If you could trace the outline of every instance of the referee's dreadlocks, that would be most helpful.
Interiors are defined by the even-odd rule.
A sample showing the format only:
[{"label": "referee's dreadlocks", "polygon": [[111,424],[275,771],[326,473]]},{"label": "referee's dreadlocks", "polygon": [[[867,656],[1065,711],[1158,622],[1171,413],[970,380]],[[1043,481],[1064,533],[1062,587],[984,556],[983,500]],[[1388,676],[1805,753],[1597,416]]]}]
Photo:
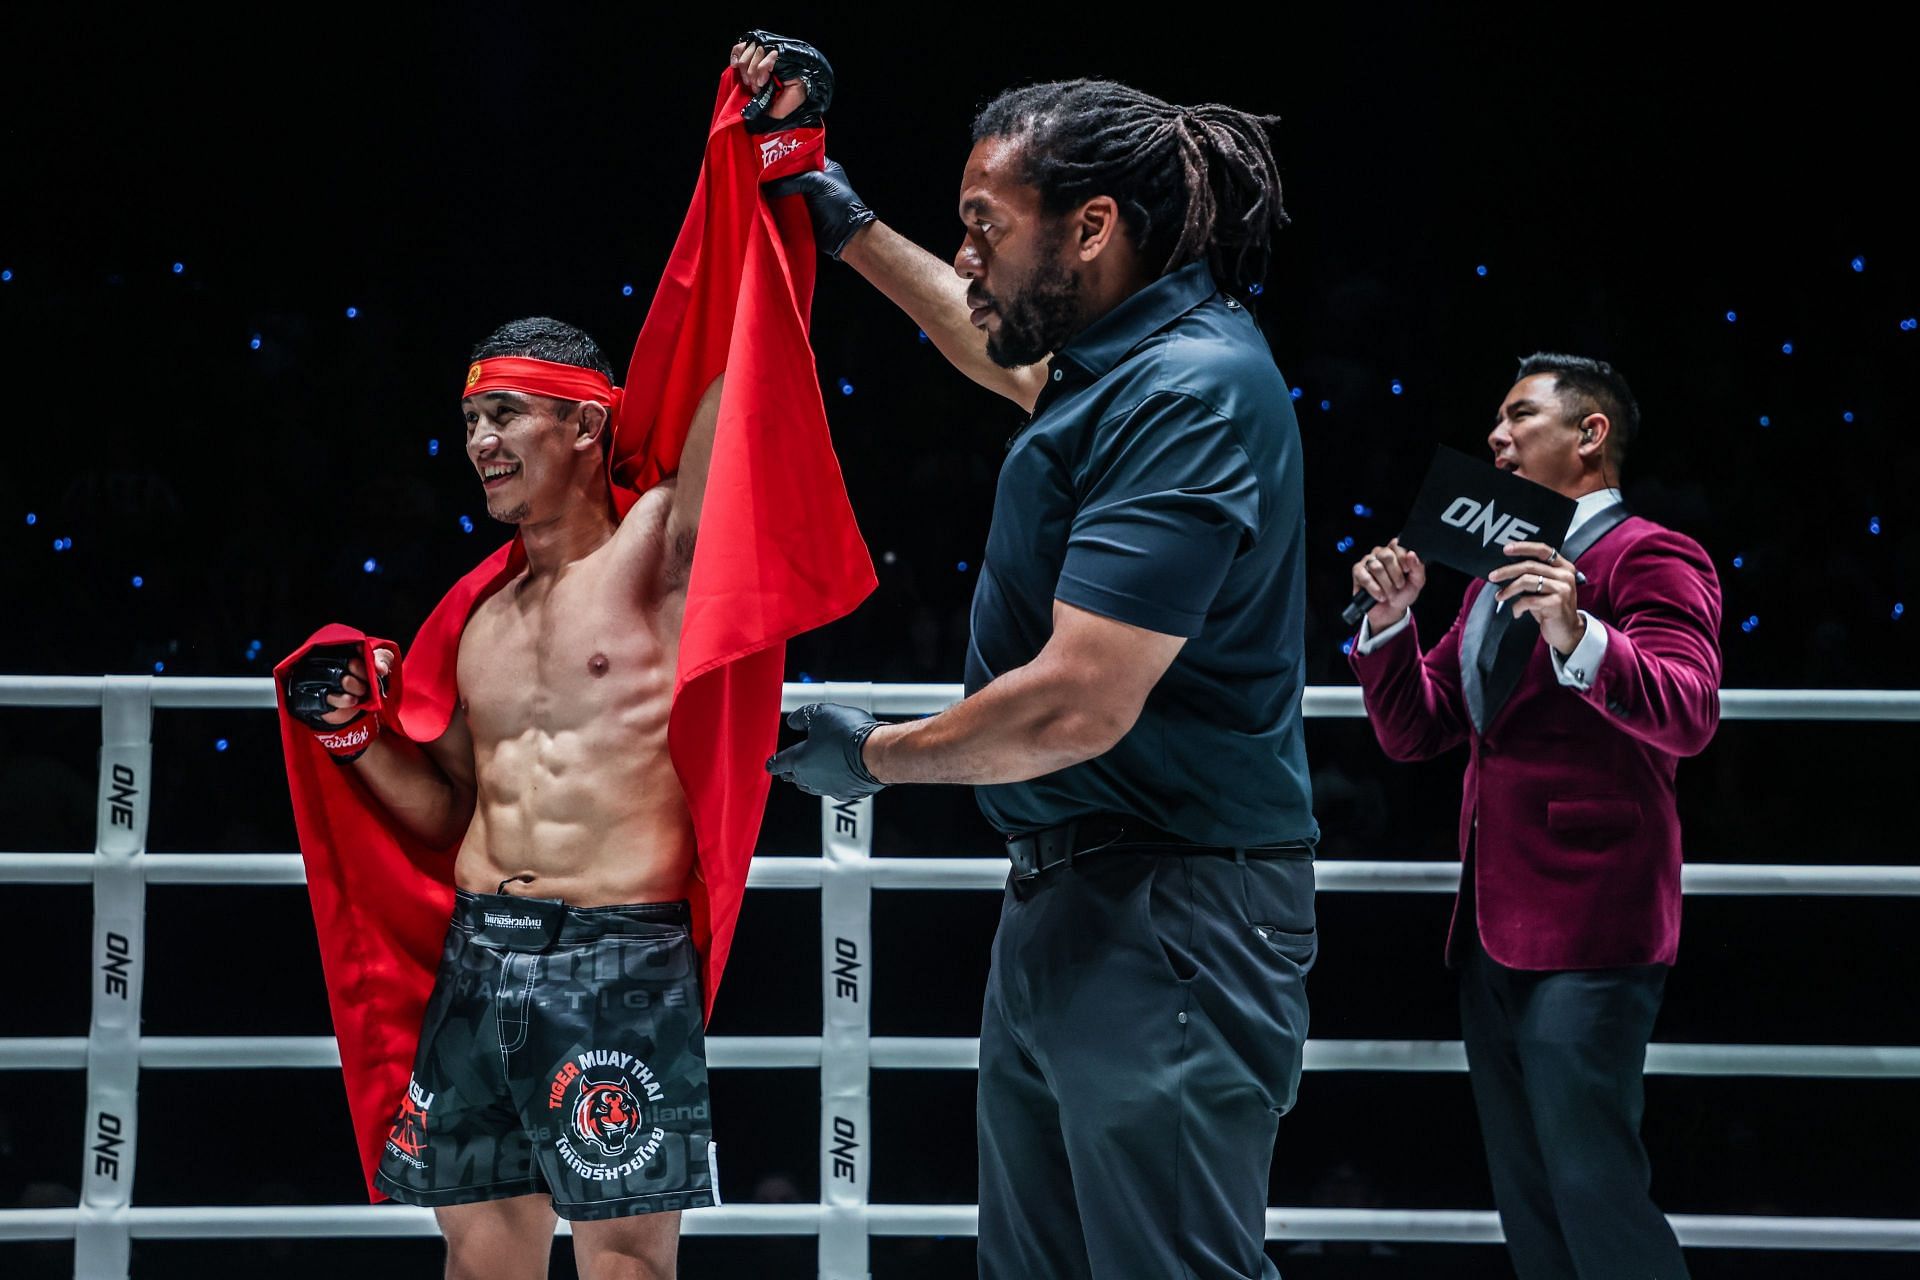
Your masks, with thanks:
[{"label": "referee's dreadlocks", "polygon": [[1059,214],[1101,194],[1115,199],[1134,247],[1162,275],[1204,259],[1223,288],[1240,294],[1262,281],[1270,261],[1273,234],[1288,223],[1268,132],[1279,118],[1255,115],[1217,103],[1183,108],[1113,81],[1083,79],[1039,84],[1006,91],[986,106],[973,121],[972,141],[1001,137],[1018,143],[1028,182],[1038,188],[1048,213]]}]

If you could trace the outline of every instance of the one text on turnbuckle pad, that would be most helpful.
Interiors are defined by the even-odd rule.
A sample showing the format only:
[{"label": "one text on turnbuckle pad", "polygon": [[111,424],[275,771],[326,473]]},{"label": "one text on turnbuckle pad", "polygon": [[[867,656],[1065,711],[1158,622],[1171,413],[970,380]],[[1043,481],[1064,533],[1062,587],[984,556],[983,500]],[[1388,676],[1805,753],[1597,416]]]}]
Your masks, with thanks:
[{"label": "one text on turnbuckle pad", "polygon": [[491,926],[526,929],[542,927],[542,921],[536,917],[526,917],[489,913],[483,913],[483,918],[486,925]]},{"label": "one text on turnbuckle pad", "polygon": [[109,994],[118,996],[125,1001],[129,996],[130,972],[132,956],[130,939],[120,933],[109,931],[105,937],[106,955],[102,963],[104,990]]},{"label": "one text on turnbuckle pad", "polygon": [[139,794],[136,774],[130,766],[116,762],[111,767],[110,776],[111,790],[108,802],[111,824],[129,829],[133,827],[134,812],[133,805]]},{"label": "one text on turnbuckle pad", "polygon": [[855,1003],[859,1003],[859,978],[861,966],[857,944],[851,939],[836,937],[834,941],[835,958],[832,969],[836,997]]},{"label": "one text on turnbuckle pad", "polygon": [[834,829],[835,834],[852,839],[859,839],[859,823],[858,806],[862,803],[860,799],[836,800],[832,806]]},{"label": "one text on turnbuckle pad", "polygon": [[96,1139],[93,1146],[95,1174],[118,1181],[120,1177],[120,1150],[125,1145],[124,1126],[119,1116],[108,1111],[99,1111],[96,1117]]},{"label": "one text on turnbuckle pad", "polygon": [[857,1140],[857,1127],[851,1118],[835,1115],[832,1120],[833,1136],[831,1146],[831,1155],[833,1176],[851,1181],[857,1180],[857,1168],[856,1161],[859,1144]]}]

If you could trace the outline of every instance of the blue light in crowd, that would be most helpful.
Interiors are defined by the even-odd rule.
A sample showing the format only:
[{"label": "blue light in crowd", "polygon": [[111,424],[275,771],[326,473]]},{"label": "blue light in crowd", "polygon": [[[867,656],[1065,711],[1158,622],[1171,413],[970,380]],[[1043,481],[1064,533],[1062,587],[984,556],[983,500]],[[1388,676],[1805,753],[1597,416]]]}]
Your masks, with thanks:
[{"label": "blue light in crowd", "polygon": [[799,673],[799,682],[804,683],[814,683],[813,677],[807,672],[803,671]]},{"label": "blue light in crowd", "polygon": [[154,674],[162,674],[165,670],[165,663],[162,661],[156,661],[153,665]]},{"label": "blue light in crowd", "polygon": [[1920,318],[1909,317],[1900,322],[1900,329],[1903,331],[1913,331],[1917,328],[1920,328]]},{"label": "blue light in crowd", "polygon": [[1478,277],[1486,277],[1488,273],[1488,268],[1484,264],[1475,266],[1475,272]]},{"label": "blue light in crowd", "polygon": [[178,275],[184,273],[184,263],[177,261],[172,264],[171,270],[173,274]]},{"label": "blue light in crowd", "polygon": [[1842,413],[1843,422],[1850,424],[1854,422],[1855,416],[1851,411],[1846,411]]},{"label": "blue light in crowd", "polygon": [[1351,655],[1353,647],[1353,637],[1348,637],[1341,642],[1341,651],[1343,655]]},{"label": "blue light in crowd", "polygon": [[1355,546],[1355,539],[1351,536],[1343,536],[1336,545],[1336,551],[1342,553],[1350,551]]},{"label": "blue light in crowd", "polygon": [[1733,568],[1737,570],[1744,568],[1744,556],[1736,555],[1731,562]]},{"label": "blue light in crowd", "polygon": [[254,639],[249,642],[249,648],[257,652],[262,646],[262,641],[258,639]]},{"label": "blue light in crowd", "polygon": [[961,561],[956,563],[956,571],[962,573],[966,573],[970,567],[967,561]]},{"label": "blue light in crowd", "polygon": [[1356,503],[1352,509],[1354,515],[1363,518],[1371,518],[1373,514],[1373,510],[1364,504]]},{"label": "blue light in crowd", "polygon": [[134,575],[131,579],[131,586],[135,589],[141,589],[144,585],[144,578],[139,575]]},{"label": "blue light in crowd", "polygon": [[1781,349],[1783,354],[1789,355],[1793,354],[1794,347],[1792,342],[1788,341],[1783,343]]},{"label": "blue light in crowd", "polygon": [[1764,428],[1770,427],[1771,423],[1770,417],[1766,415],[1761,415],[1758,420],[1759,425]]},{"label": "blue light in crowd", "polygon": [[345,316],[349,319],[356,319],[359,315],[359,309],[355,306],[348,306],[345,310]]},{"label": "blue light in crowd", "polygon": [[1248,291],[1251,296],[1260,296],[1264,293],[1264,288],[1263,284],[1257,282],[1249,285]]},{"label": "blue light in crowd", "polygon": [[1396,379],[1392,381],[1390,388],[1392,394],[1396,396],[1403,394],[1403,385],[1400,380]]},{"label": "blue light in crowd", "polygon": [[440,450],[440,444],[437,438],[433,438],[428,441],[427,451],[430,457],[437,456]]},{"label": "blue light in crowd", "polygon": [[923,344],[931,342],[929,336],[923,328],[917,331],[917,341]]},{"label": "blue light in crowd", "polygon": [[852,383],[847,378],[841,378],[838,383],[839,392],[844,396],[851,396],[855,389]]},{"label": "blue light in crowd", "polygon": [[474,528],[474,524],[470,516],[462,514],[459,518],[459,524],[462,531],[469,534],[473,532]]},{"label": "blue light in crowd", "polygon": [[52,543],[52,549],[57,553],[66,550],[66,539],[56,537]]},{"label": "blue light in crowd", "polygon": [[1330,411],[1331,407],[1331,403],[1330,400],[1324,399],[1319,402],[1319,406],[1322,411]]},{"label": "blue light in crowd", "polygon": [[259,350],[262,344],[262,339],[260,335],[256,334],[251,337],[249,344],[250,349],[255,350]]},{"label": "blue light in crowd", "polygon": [[1856,256],[1851,259],[1850,265],[1853,271],[1857,273],[1864,272],[1865,264],[1864,258],[1860,256]]},{"label": "blue light in crowd", "polygon": [[1896,620],[1902,617],[1905,611],[1903,602],[1896,602],[1893,607],[1891,616]]},{"label": "blue light in crowd", "polygon": [[1732,310],[1728,310],[1725,314],[1725,318],[1727,322],[1732,323],[1736,322],[1737,318],[1737,313]]},{"label": "blue light in crowd", "polygon": [[1741,623],[1741,630],[1746,633],[1750,633],[1756,629],[1760,623],[1757,615],[1751,615]]},{"label": "blue light in crowd", "polygon": [[230,745],[228,739],[221,738],[216,740],[214,746],[215,752],[223,752],[227,751]]},{"label": "blue light in crowd", "polygon": [[1881,523],[1879,517],[1875,516],[1869,518],[1868,531],[1871,535],[1878,536],[1881,532]]},{"label": "blue light in crowd", "polygon": [[633,295],[634,291],[634,286],[629,283],[622,286],[621,291],[623,297],[629,297]]},{"label": "blue light in crowd", "polygon": [[28,512],[25,518],[25,522],[29,527],[37,524],[38,518],[36,513],[32,512]]},{"label": "blue light in crowd", "polygon": [[1300,387],[1295,387],[1290,389],[1290,395],[1292,399],[1297,400],[1301,399],[1303,395],[1303,391]]},{"label": "blue light in crowd", "polygon": [[14,277],[14,272],[10,269],[0,269],[0,282],[11,282]]},{"label": "blue light in crowd", "polygon": [[363,562],[362,568],[364,573],[369,574],[375,573],[379,567],[378,563],[375,559],[370,557]]}]

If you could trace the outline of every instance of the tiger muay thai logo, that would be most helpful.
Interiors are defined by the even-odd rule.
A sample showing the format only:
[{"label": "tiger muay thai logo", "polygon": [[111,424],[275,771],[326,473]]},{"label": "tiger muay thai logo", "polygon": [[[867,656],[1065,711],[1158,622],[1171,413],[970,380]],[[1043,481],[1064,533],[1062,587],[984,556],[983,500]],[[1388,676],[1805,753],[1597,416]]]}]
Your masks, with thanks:
[{"label": "tiger muay thai logo", "polygon": [[426,1155],[428,1116],[436,1095],[423,1090],[416,1080],[411,1079],[386,1143],[387,1153],[419,1170],[426,1167]]},{"label": "tiger muay thai logo", "polygon": [[562,1160],[579,1176],[597,1181],[618,1179],[644,1169],[658,1152],[666,1131],[644,1122],[644,1105],[661,1101],[664,1091],[647,1064],[627,1053],[588,1050],[563,1064],[552,1077],[549,1090],[549,1110],[566,1116],[555,1143]]}]

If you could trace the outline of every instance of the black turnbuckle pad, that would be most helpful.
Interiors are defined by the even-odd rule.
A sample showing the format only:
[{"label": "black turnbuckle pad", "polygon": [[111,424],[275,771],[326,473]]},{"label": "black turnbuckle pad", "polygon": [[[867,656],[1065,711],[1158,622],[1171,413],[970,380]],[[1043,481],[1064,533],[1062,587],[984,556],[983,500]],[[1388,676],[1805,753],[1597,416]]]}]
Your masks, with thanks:
[{"label": "black turnbuckle pad", "polygon": [[[771,79],[741,111],[748,133],[766,133],[805,127],[820,127],[833,96],[834,76],[830,63],[818,49],[802,41],[758,29],[749,31],[740,38],[776,53],[776,59]],[[803,82],[807,90],[806,100],[795,111],[779,119],[768,118],[776,94],[797,79]]]},{"label": "black turnbuckle pad", "polygon": [[476,921],[475,941],[511,951],[536,952],[547,950],[558,940],[566,915],[566,904],[558,899],[522,897],[502,894],[477,894],[471,916]]}]

